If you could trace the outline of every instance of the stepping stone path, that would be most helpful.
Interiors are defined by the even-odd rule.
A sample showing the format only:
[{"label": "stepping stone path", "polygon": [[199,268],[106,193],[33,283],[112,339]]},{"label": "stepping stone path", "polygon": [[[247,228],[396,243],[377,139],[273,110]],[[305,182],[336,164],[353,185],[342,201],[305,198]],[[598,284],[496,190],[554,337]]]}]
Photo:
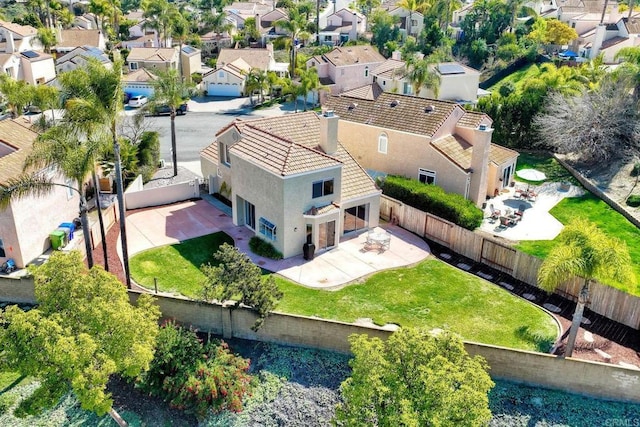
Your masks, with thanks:
[{"label": "stepping stone path", "polygon": [[558,313],[562,311],[561,308],[553,304],[547,303],[543,304],[543,306],[544,308],[554,313]]},{"label": "stepping stone path", "polygon": [[594,341],[594,337],[592,333],[588,331],[585,331],[583,337],[585,341],[589,343],[593,343]]},{"label": "stepping stone path", "polygon": [[[597,349],[593,350],[607,362],[610,362],[612,357],[612,356],[605,352],[599,349]],[[620,362],[621,366],[625,362]]]},{"label": "stepping stone path", "polygon": [[523,295],[522,293],[522,297],[530,301],[534,301],[536,300],[536,296],[532,294],[528,293],[524,293]]},{"label": "stepping stone path", "polygon": [[452,257],[452,255],[448,253],[441,253],[440,256],[445,259],[451,259]]},{"label": "stepping stone path", "polygon": [[512,291],[514,288],[514,286],[506,282],[502,281],[498,283],[500,284],[499,285],[510,291]]},{"label": "stepping stone path", "polygon": [[469,271],[471,268],[471,266],[465,263],[458,263],[457,266],[461,269],[466,270],[464,271]]},{"label": "stepping stone path", "polygon": [[478,272],[477,275],[487,280],[491,280],[493,279],[493,275],[486,273],[482,272]]}]

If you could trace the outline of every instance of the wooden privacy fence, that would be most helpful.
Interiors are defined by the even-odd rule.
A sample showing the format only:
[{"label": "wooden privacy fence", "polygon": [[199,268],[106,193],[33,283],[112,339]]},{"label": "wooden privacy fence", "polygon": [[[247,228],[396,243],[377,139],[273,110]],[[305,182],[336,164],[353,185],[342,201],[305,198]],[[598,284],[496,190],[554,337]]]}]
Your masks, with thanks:
[{"label": "wooden privacy fence", "polygon": [[[440,244],[459,254],[508,274],[518,280],[537,287],[538,271],[542,263],[541,259],[519,251],[505,244],[464,228],[438,217],[409,206],[399,201],[383,195],[380,204],[380,215],[383,219],[395,222],[403,228]],[[591,285],[589,308],[594,312],[635,329],[640,329],[640,298],[596,282]],[[576,302],[582,283],[581,279],[575,279],[564,283],[555,292]]]},{"label": "wooden privacy fence", "polygon": [[[102,213],[105,229],[105,233],[117,222],[118,214],[117,204],[117,200],[114,200],[112,204],[107,208],[103,209]],[[102,242],[100,230],[100,225],[98,219],[90,225],[90,232],[92,247],[95,249]]]}]

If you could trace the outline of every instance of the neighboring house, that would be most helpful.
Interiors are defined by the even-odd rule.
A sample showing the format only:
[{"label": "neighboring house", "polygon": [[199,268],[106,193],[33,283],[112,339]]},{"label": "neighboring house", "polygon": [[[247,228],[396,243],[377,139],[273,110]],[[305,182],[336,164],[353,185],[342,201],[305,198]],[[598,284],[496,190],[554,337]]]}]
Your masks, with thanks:
[{"label": "neighboring house", "polygon": [[20,58],[20,70],[18,74],[18,79],[23,80],[32,85],[43,84],[52,80],[56,77],[55,66],[53,56],[42,52],[30,51],[24,51],[17,54],[13,54]]},{"label": "neighboring house", "polygon": [[88,46],[95,47],[103,51],[106,49],[105,39],[100,30],[72,29],[59,29],[58,32],[56,45],[52,47],[52,51],[53,51],[60,55],[70,52],[80,46]]},{"label": "neighboring house", "polygon": [[327,26],[319,31],[319,40],[322,45],[339,46],[349,41],[353,41],[357,40],[359,34],[363,34],[366,30],[366,18],[360,13],[344,8],[327,17]]},{"label": "neighboring house", "polygon": [[129,39],[121,42],[122,47],[127,49],[147,47],[148,48],[159,48],[164,41],[160,39],[158,31],[150,27],[147,19],[143,17],[143,11],[130,11],[124,18],[135,22],[136,23],[129,28]]},{"label": "neighboring house", "polygon": [[275,9],[268,12],[263,15],[258,12],[255,16],[257,31],[261,34],[261,45],[264,46],[275,39],[287,37],[291,34],[280,26],[276,24],[279,21],[283,21],[288,20],[288,16],[285,10],[279,9]]},{"label": "neighboring house", "polygon": [[20,25],[4,21],[0,21],[0,53],[13,53],[31,50],[39,50],[43,48],[37,37],[37,30],[33,27]]},{"label": "neighboring house", "polygon": [[313,67],[317,69],[320,80],[323,85],[330,89],[332,94],[336,94],[372,83],[373,79],[372,71],[380,65],[385,62],[385,58],[371,45],[356,45],[354,46],[337,47],[330,51],[320,56],[315,56],[306,61],[306,68]]},{"label": "neighboring house", "polygon": [[180,56],[181,54],[180,61],[181,61],[182,73],[186,82],[191,82],[191,76],[193,73],[200,72],[202,68],[202,59],[201,50],[188,45],[184,45],[181,49]]},{"label": "neighboring house", "polygon": [[263,16],[271,11],[275,8],[273,1],[270,0],[262,2],[263,1],[235,2],[230,5],[224,7],[223,11],[227,16],[228,21],[232,23],[237,30],[240,30],[244,28],[245,20],[248,18],[254,18],[258,15]]},{"label": "neighboring house", "polygon": [[282,76],[287,75],[287,64],[280,63],[276,63],[273,54],[273,45],[268,43],[266,48],[225,49],[221,49],[216,64],[217,68],[203,75],[202,86],[208,95],[213,96],[227,96],[236,97],[244,95],[245,82],[248,74],[251,69],[258,69],[264,71],[273,71]]},{"label": "neighboring house", "polygon": [[79,16],[74,17],[74,26],[87,30],[93,30],[98,28],[96,23],[95,18],[92,14],[86,14]]},{"label": "neighboring house", "polygon": [[178,69],[178,48],[147,48],[135,47],[131,49],[127,58],[128,67],[131,72],[143,68],[152,71],[164,70],[165,71],[171,68]]},{"label": "neighboring house", "polygon": [[420,180],[425,183],[438,185],[448,192],[460,194],[480,206],[485,202],[487,196],[495,195],[512,182],[519,153],[491,142],[491,120],[486,114],[466,111],[463,107],[453,102],[399,95],[384,92],[374,100],[348,96],[330,96],[324,106],[333,110],[340,118],[338,138],[363,167],[373,176],[392,174]]},{"label": "neighboring house", "polygon": [[210,180],[210,192],[227,194],[233,205],[233,223],[249,228],[257,236],[269,242],[287,258],[301,254],[305,243],[312,242],[320,252],[338,246],[342,236],[379,225],[380,191],[372,180],[349,153],[338,138],[338,117],[329,113],[321,116],[313,112],[307,112],[276,117],[246,121],[238,119],[218,132],[215,142],[201,152],[202,174]]},{"label": "neighboring house", "polygon": [[138,95],[144,95],[148,97],[152,97],[154,93],[152,82],[158,78],[148,70],[143,68],[140,69],[136,70],[122,76],[123,86],[123,92],[124,92],[133,96]]},{"label": "neighboring house", "polygon": [[220,49],[224,48],[228,48],[232,47],[233,43],[233,39],[227,32],[220,34],[211,31],[201,36],[202,48],[202,54],[207,57],[210,57],[218,53]]},{"label": "neighboring house", "polygon": [[89,46],[81,46],[56,59],[56,72],[59,73],[70,71],[79,68],[85,68],[89,58],[95,58],[108,69],[112,69],[113,64],[105,53],[101,50],[95,47]]},{"label": "neighboring house", "polygon": [[[55,187],[50,193],[40,197],[27,197],[20,200],[11,201],[7,208],[0,210],[0,264],[10,258],[14,259],[18,267],[22,268],[43,254],[50,247],[49,233],[57,228],[61,222],[71,222],[78,214],[79,199],[76,193],[62,187]],[[8,180],[17,177],[23,173],[23,164],[31,150],[37,134],[29,128],[28,122],[21,118],[16,120],[6,120],[0,121],[0,186],[6,185]],[[55,181],[61,184],[73,185],[72,182],[61,178]]]},{"label": "neighboring house", "polygon": [[20,55],[13,54],[7,53],[0,53],[0,72],[11,77],[16,80],[19,80],[20,70]]},{"label": "neighboring house", "polygon": [[[478,97],[480,72],[474,69],[456,62],[433,64],[432,71],[436,73],[440,79],[437,99],[455,101],[460,103],[471,104],[476,103]],[[407,64],[399,58],[399,52],[394,52],[393,56],[372,71],[374,82],[378,84],[383,91],[409,95],[415,95],[425,98],[434,98],[434,90],[423,88],[416,95],[412,84],[406,76]]]},{"label": "neighboring house", "polygon": [[418,38],[424,27],[424,15],[421,13],[416,11],[412,12],[404,8],[396,6],[396,0],[391,0],[389,1],[384,1],[381,6],[385,10],[392,16],[398,18],[400,29],[404,36],[410,35],[414,37]]},{"label": "neighboring house", "polygon": [[635,13],[629,18],[625,13],[625,17],[621,17],[619,13],[613,13],[606,15],[602,25],[599,25],[601,15],[592,13],[582,15],[572,18],[571,23],[579,34],[577,51],[582,57],[589,58],[594,58],[602,53],[605,63],[612,63],[619,62],[614,58],[620,49],[627,47],[635,47],[640,45],[640,13]]}]

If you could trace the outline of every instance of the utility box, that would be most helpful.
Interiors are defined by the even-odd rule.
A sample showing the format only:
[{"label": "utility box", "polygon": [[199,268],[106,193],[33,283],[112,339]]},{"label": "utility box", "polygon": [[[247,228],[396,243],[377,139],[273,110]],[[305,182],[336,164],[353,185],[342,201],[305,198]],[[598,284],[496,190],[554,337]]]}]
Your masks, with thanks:
[{"label": "utility box", "polygon": [[50,236],[51,245],[54,250],[58,250],[62,248],[66,245],[66,235],[65,231],[59,230],[54,230],[54,231],[50,233],[49,238]]}]

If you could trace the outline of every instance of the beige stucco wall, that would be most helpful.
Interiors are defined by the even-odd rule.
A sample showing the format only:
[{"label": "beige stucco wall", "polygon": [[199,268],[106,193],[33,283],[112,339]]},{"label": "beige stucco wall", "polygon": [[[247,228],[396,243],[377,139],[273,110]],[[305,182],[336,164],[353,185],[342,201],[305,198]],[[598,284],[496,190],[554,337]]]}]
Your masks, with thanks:
[{"label": "beige stucco wall", "polygon": [[13,201],[8,208],[0,212],[0,237],[3,241],[7,257],[0,258],[0,264],[8,258],[13,258],[19,267],[23,267],[38,257],[50,247],[49,233],[57,228],[61,222],[70,222],[79,215],[78,211],[79,199],[76,192],[68,199],[67,190],[61,187],[55,187],[50,194],[42,197],[28,197],[17,201]]},{"label": "beige stucco wall", "polygon": [[53,57],[45,60],[31,62],[26,59],[22,59],[22,67],[23,74],[22,79],[28,83],[34,85],[36,84],[40,78],[42,83],[52,80],[56,75]]},{"label": "beige stucco wall", "polygon": [[[456,166],[431,146],[427,137],[393,130],[383,130],[377,127],[340,120],[338,132],[340,141],[361,165],[364,169],[371,169],[389,174],[401,175],[409,178],[418,179],[418,168],[436,171],[436,184],[448,192],[453,192],[464,195],[466,189],[467,173]],[[378,153],[378,138],[383,132],[388,136],[387,154]]]},{"label": "beige stucco wall", "polygon": [[477,93],[479,85],[479,73],[467,73],[469,74],[447,75],[441,75],[440,80],[441,78],[439,90],[438,99],[445,100],[459,100],[475,102],[477,99]]},{"label": "beige stucco wall", "polygon": [[[337,67],[329,66],[328,71],[329,76],[336,84],[335,89],[338,93],[373,83],[373,78],[372,71],[383,62],[377,62],[375,63],[359,64]],[[368,76],[365,78],[365,69],[369,70]]]},{"label": "beige stucco wall", "polygon": [[182,54],[182,72],[187,82],[191,82],[191,74],[201,69],[202,58],[200,52],[191,56],[186,55]]}]

